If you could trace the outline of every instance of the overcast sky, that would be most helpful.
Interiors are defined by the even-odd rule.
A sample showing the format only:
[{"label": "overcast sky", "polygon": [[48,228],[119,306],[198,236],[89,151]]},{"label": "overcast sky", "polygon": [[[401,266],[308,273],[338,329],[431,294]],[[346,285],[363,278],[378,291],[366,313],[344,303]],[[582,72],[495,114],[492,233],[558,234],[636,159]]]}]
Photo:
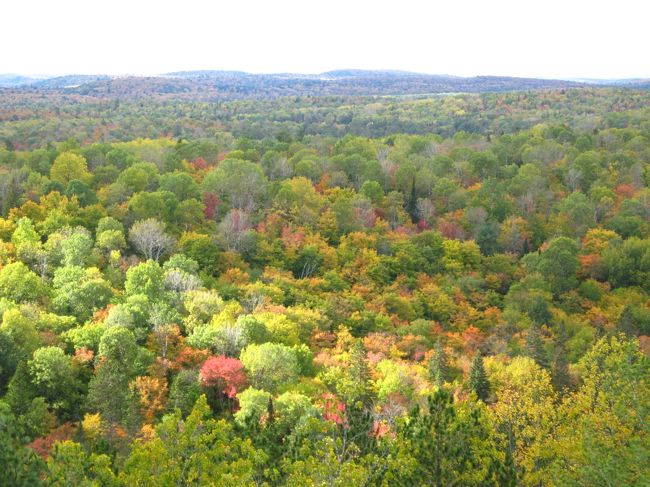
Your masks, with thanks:
[{"label": "overcast sky", "polygon": [[4,0],[0,9],[0,73],[43,74],[97,73],[108,74],[157,74],[171,71],[204,69],[316,73],[339,68],[398,69],[438,74],[586,78],[650,77],[650,36],[648,24],[650,3],[643,0],[543,0],[396,0],[390,1],[318,0],[183,0],[176,2],[141,0]]}]

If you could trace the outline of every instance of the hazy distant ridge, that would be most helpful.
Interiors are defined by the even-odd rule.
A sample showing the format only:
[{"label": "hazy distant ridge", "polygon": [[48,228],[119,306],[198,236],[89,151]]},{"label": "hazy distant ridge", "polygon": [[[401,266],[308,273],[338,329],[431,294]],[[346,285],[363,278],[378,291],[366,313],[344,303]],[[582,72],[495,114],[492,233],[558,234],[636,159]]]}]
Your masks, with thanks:
[{"label": "hazy distant ridge", "polygon": [[0,75],[0,87],[25,91],[50,91],[114,99],[123,99],[149,97],[168,97],[199,100],[208,100],[254,98],[260,99],[288,96],[372,96],[414,95],[456,92],[478,93],[544,89],[557,89],[581,87],[592,84],[648,88],[649,80],[561,80],[496,76],[463,77],[450,75],[436,75],[394,70],[339,69],[317,74],[284,73],[256,74],[239,71],[226,71],[210,70],[173,72],[152,76],[72,75],[38,79],[17,75]]}]

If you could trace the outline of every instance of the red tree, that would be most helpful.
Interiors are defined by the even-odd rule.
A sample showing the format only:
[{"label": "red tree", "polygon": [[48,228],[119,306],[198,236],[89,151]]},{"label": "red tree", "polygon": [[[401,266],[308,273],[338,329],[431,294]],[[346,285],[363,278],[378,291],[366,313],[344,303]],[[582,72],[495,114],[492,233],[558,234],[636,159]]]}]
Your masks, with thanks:
[{"label": "red tree", "polygon": [[243,364],[239,360],[222,355],[217,357],[212,357],[206,360],[200,371],[200,378],[202,386],[208,388],[216,388],[229,398],[233,398],[237,393],[237,391],[242,389],[246,383],[246,377]]}]

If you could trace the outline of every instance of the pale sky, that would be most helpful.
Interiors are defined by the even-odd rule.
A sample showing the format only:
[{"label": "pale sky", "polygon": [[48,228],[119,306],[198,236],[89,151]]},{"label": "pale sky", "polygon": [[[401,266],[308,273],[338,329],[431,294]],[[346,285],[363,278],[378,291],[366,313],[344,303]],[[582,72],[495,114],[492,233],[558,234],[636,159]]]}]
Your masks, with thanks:
[{"label": "pale sky", "polygon": [[345,68],[410,70],[425,73],[463,75],[505,75],[556,78],[607,78],[650,77],[650,1],[640,0],[547,0],[539,1],[517,0],[397,0],[393,1],[329,0],[325,1],[307,0],[183,0],[178,2],[143,0],[2,0],[0,7],[0,73],[41,74],[157,74],[172,71],[202,69],[313,73]]}]

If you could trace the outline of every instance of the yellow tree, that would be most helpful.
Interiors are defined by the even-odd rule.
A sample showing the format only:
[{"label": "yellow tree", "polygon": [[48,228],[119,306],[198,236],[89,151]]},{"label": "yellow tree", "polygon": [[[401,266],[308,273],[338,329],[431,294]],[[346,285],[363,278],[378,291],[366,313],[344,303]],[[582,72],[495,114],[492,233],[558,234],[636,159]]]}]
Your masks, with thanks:
[{"label": "yellow tree", "polygon": [[51,179],[66,185],[73,180],[79,180],[86,183],[90,182],[91,176],[87,169],[86,159],[84,157],[73,152],[68,151],[60,154],[55,160],[51,168],[50,173]]},{"label": "yellow tree", "polygon": [[545,455],[543,442],[551,433],[556,423],[555,405],[556,395],[552,387],[550,374],[535,363],[533,359],[526,357],[516,357],[508,365],[496,360],[489,360],[487,364],[488,372],[497,400],[490,411],[503,442],[509,446],[522,485],[539,485],[544,482],[539,467]]}]

